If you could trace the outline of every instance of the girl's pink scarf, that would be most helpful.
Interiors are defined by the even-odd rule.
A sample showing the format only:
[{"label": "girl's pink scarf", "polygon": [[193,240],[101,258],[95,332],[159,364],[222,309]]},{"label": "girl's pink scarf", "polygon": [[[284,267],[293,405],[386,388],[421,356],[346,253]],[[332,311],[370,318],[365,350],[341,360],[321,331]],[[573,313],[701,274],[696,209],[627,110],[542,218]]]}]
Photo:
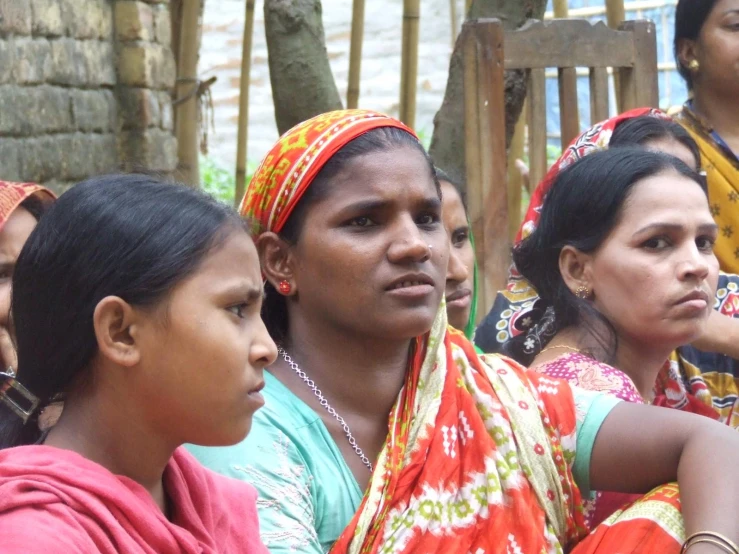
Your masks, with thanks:
[{"label": "girl's pink scarf", "polygon": [[0,550],[5,554],[49,554],[53,552],[78,553],[214,554],[237,553],[268,553],[259,538],[255,490],[248,484],[216,475],[203,467],[182,448],[176,450],[164,472],[164,485],[170,501],[172,521],[168,520],[145,489],[134,480],[113,474],[101,466],[73,452],[46,446],[23,446],[0,451]]}]

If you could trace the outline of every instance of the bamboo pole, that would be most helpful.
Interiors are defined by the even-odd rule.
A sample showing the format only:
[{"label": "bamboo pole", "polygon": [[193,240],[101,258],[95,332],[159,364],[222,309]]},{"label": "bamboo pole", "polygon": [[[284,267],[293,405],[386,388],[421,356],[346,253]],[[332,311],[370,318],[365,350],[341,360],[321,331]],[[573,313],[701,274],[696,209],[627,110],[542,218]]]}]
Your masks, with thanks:
[{"label": "bamboo pole", "polygon": [[568,18],[569,14],[568,0],[553,0],[553,9],[555,18]]},{"label": "bamboo pole", "polygon": [[178,142],[178,177],[185,183],[191,186],[198,187],[200,182],[198,155],[198,98],[195,92],[198,87],[197,74],[197,67],[199,43],[197,39],[200,13],[200,0],[182,0],[182,16],[179,39],[177,98],[183,100],[176,107],[176,127],[175,132]]},{"label": "bamboo pole", "polygon": [[466,0],[465,3],[465,19],[469,18],[469,13],[472,6],[474,0]]},{"label": "bamboo pole", "polygon": [[451,45],[453,49],[455,45],[457,37],[457,27],[458,23],[457,18],[457,0],[450,0],[450,9],[451,31]]},{"label": "bamboo pole", "polygon": [[350,109],[357,109],[360,90],[360,78],[362,53],[365,7],[365,0],[353,0],[352,22],[351,31],[350,54],[347,99],[347,107]]},{"label": "bamboo pole", "polygon": [[237,208],[245,192],[247,167],[247,156],[249,109],[250,69],[254,22],[255,0],[246,0],[246,9],[242,48],[238,124],[234,202]]},{"label": "bamboo pole", "polygon": [[515,162],[518,159],[522,159],[524,155],[525,132],[528,108],[527,101],[525,101],[513,135],[509,150],[507,164],[508,191],[509,235],[512,244],[514,240],[521,222],[521,210],[523,181],[521,173]]},{"label": "bamboo pole", "polygon": [[399,119],[413,129],[415,122],[417,81],[418,59],[420,6],[420,0],[404,0],[401,72],[401,87]]},{"label": "bamboo pole", "polygon": [[[624,0],[606,0],[606,10],[608,26],[616,30],[625,19],[625,15]],[[623,98],[621,97],[620,80],[618,72],[614,71],[613,75],[616,95],[616,100],[617,110],[620,114],[623,110]]]}]

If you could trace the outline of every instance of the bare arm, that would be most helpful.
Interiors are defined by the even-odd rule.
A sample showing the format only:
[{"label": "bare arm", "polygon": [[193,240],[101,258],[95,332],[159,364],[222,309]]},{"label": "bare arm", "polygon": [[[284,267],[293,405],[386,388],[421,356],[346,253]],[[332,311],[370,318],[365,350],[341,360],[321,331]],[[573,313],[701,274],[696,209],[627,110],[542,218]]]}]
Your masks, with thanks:
[{"label": "bare arm", "polygon": [[[596,438],[591,459],[591,489],[641,493],[668,482],[677,480],[681,490],[682,511],[687,535],[700,531],[715,531],[739,543],[739,528],[736,515],[739,511],[739,436],[735,430],[704,417],[671,409],[625,403],[621,403],[615,407],[605,420]],[[704,551],[696,546],[690,553]]]},{"label": "bare arm", "polygon": [[712,310],[709,316],[702,336],[692,343],[692,346],[706,352],[716,352],[730,357],[735,359],[739,359],[739,319],[728,316],[716,311]]}]

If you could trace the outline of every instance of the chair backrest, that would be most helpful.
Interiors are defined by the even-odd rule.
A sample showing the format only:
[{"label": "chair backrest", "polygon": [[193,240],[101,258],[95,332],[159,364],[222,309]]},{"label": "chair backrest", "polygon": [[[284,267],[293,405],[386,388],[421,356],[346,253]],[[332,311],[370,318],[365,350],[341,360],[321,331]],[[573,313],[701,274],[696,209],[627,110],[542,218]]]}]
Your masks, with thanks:
[{"label": "chair backrest", "polygon": [[505,115],[505,69],[529,70],[528,119],[530,179],[534,187],[547,171],[547,142],[545,72],[548,67],[558,69],[561,139],[563,150],[580,132],[576,83],[578,66],[588,68],[590,79],[590,101],[591,121],[596,122],[607,118],[609,113],[608,68],[613,68],[622,111],[645,106],[657,107],[659,101],[655,26],[651,21],[624,22],[616,31],[599,22],[594,24],[584,20],[531,21],[518,30],[505,31],[500,20],[487,19],[465,22],[462,34],[464,53],[465,153],[467,201],[476,242],[476,253],[481,277],[478,314],[485,315],[493,303],[496,292],[504,287],[510,265],[510,230],[521,218],[520,191],[508,191]]}]

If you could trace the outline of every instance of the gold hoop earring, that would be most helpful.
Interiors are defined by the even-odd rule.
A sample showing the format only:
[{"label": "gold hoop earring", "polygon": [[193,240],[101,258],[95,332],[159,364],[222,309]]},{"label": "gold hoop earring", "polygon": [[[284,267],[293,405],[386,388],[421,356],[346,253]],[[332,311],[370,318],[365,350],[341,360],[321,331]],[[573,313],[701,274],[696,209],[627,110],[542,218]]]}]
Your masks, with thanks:
[{"label": "gold hoop earring", "polygon": [[700,64],[697,59],[692,59],[688,64],[687,68],[691,71],[695,72],[699,70],[700,68]]},{"label": "gold hoop earring", "polygon": [[576,289],[575,294],[578,298],[583,299],[587,299],[590,297],[591,293],[590,289],[586,286],[582,285]]}]

